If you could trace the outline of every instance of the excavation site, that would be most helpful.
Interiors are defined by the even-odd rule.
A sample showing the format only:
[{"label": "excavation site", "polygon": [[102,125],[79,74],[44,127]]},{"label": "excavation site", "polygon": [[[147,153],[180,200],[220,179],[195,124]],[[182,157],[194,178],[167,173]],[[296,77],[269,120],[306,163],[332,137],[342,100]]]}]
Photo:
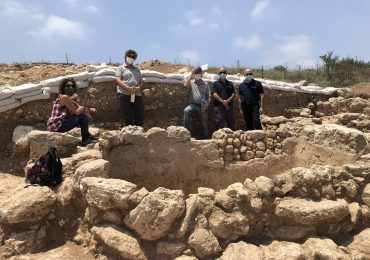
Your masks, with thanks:
[{"label": "excavation site", "polygon": [[[144,127],[124,125],[116,91],[116,67],[103,64],[95,65],[31,64],[2,66],[0,76],[23,73],[22,80],[7,83],[6,87],[0,88],[0,259],[28,260],[35,259],[175,259],[179,260],[214,259],[227,260],[264,259],[370,259],[370,85],[360,85],[349,88],[319,87],[304,81],[289,83],[260,78],[265,94],[265,111],[261,116],[262,130],[245,131],[245,122],[237,106],[233,106],[237,131],[226,128],[215,131],[212,102],[208,118],[210,139],[201,140],[199,134],[200,126],[193,117],[191,133],[183,125],[183,113],[187,103],[187,90],[183,85],[192,68],[156,61],[144,62],[140,67],[144,82],[143,98],[145,107]],[[99,141],[82,147],[79,127],[65,133],[47,131],[46,125],[63,79],[73,77],[78,87],[78,102],[94,110],[90,131]],[[25,173],[50,147],[57,148],[63,167],[63,181],[55,187],[31,185],[25,181]],[[237,90],[243,79],[241,74],[227,76]],[[217,80],[217,74],[203,73],[203,80],[211,84]]]}]

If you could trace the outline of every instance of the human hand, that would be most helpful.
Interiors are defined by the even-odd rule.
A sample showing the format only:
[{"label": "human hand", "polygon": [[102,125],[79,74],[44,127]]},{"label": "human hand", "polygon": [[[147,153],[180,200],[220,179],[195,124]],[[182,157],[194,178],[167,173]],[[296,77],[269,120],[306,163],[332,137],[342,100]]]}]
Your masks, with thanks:
[{"label": "human hand", "polygon": [[132,94],[136,94],[137,90],[136,87],[130,87],[128,90],[129,93]]},{"label": "human hand", "polygon": [[207,103],[201,106],[201,111],[204,111],[208,109],[209,104]]},{"label": "human hand", "polygon": [[82,112],[83,114],[86,108],[84,106],[80,106],[76,109],[76,113],[81,114]]}]

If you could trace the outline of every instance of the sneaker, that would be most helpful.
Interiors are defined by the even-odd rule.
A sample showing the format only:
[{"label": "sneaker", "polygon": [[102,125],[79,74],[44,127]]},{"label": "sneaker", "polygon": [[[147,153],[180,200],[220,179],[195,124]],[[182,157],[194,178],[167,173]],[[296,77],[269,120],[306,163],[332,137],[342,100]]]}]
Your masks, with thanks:
[{"label": "sneaker", "polygon": [[86,139],[86,140],[81,142],[81,146],[87,146],[88,144],[92,144],[97,143],[97,140],[94,140],[90,138]]},{"label": "sneaker", "polygon": [[92,135],[91,135],[88,137],[92,140],[98,141],[99,139],[100,138]]}]

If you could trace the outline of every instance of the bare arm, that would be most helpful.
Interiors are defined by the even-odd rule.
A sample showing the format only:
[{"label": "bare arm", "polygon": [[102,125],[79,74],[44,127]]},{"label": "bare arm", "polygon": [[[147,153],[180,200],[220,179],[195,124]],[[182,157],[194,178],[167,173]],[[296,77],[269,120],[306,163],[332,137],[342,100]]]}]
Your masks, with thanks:
[{"label": "bare arm", "polygon": [[262,113],[264,110],[264,93],[260,93],[260,112]]},{"label": "bare arm", "polygon": [[81,106],[76,102],[72,100],[69,96],[65,95],[62,95],[60,100],[60,104],[63,106],[65,106],[74,114],[78,115],[84,112],[85,108],[86,107]]},{"label": "bare arm", "polygon": [[135,94],[136,93],[136,89],[135,87],[131,87],[128,85],[123,81],[121,79],[118,75],[116,78],[116,82],[119,86],[120,87],[128,92],[132,94]]},{"label": "bare arm", "polygon": [[189,87],[190,89],[191,84],[191,80],[193,77],[193,72],[192,72],[185,82],[184,85],[184,87],[188,89]]}]

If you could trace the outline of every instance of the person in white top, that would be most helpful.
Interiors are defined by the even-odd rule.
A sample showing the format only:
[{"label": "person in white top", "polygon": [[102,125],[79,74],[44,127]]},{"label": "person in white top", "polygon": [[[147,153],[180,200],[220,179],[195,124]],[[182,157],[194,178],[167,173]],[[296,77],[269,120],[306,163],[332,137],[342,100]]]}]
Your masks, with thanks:
[{"label": "person in white top", "polygon": [[138,55],[136,51],[132,50],[125,51],[124,64],[118,67],[116,73],[117,92],[119,99],[120,105],[123,115],[126,126],[131,125],[143,126],[144,118],[144,106],[142,98],[143,82],[142,76],[139,68],[134,66],[134,62],[137,58]]}]

